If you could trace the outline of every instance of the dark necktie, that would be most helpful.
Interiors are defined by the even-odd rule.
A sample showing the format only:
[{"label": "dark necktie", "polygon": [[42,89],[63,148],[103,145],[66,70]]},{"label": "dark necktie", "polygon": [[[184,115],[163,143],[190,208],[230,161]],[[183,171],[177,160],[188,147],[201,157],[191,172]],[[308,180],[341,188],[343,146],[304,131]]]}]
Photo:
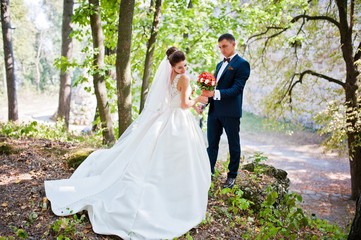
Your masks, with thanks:
[{"label": "dark necktie", "polygon": [[228,62],[229,63],[230,62],[230,58],[225,58],[224,57],[223,62]]}]

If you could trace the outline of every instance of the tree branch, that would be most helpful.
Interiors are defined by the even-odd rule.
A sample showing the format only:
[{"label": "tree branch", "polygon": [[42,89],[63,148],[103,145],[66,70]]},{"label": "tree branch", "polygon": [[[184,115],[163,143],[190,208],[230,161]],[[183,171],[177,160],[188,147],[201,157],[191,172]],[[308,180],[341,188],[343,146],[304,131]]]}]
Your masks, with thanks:
[{"label": "tree branch", "polygon": [[[321,78],[333,83],[335,83],[345,88],[345,83],[340,80],[335,79],[331,77],[327,76],[323,74],[318,73],[312,70],[305,70],[304,72],[298,73],[293,74],[292,78],[291,79],[291,83],[289,87],[286,92],[286,95],[288,92],[288,94],[291,98],[290,97],[290,102],[292,102],[292,93],[293,89],[298,83],[302,84],[303,79],[307,74],[315,76],[319,78]],[[299,76],[299,78],[297,81],[293,82],[293,81],[296,76]],[[283,99],[285,97],[284,95]]]},{"label": "tree branch", "polygon": [[302,22],[302,23],[296,35],[299,35],[303,28],[306,22],[304,18]]},{"label": "tree branch", "polygon": [[263,54],[265,53],[265,49],[267,48],[268,43],[271,39],[276,37],[280,35],[288,29],[286,28],[287,29],[283,29],[279,32],[275,33],[268,37],[267,38],[265,42],[264,47],[262,53]]},{"label": "tree branch", "polygon": [[293,18],[291,21],[293,23],[297,22],[299,19],[314,20],[324,20],[332,23],[340,29],[340,27],[341,27],[339,22],[332,18],[327,16],[311,16],[304,14],[300,15],[299,15]]},{"label": "tree branch", "polygon": [[[247,43],[251,43],[265,38],[267,39],[265,44],[265,48],[268,44],[268,41],[273,38],[281,34],[289,29],[291,27],[270,26],[272,27],[267,27],[265,31],[251,36],[247,41]],[[300,32],[305,24],[305,20],[309,21],[310,20],[316,21],[317,20],[322,20],[327,21],[333,23],[340,31],[340,23],[338,22],[334,19],[330,17],[326,16],[310,16],[306,14],[300,14],[302,15],[295,16],[291,21],[291,23],[294,23],[301,19],[303,20],[303,21],[300,28],[299,27],[298,33]],[[260,37],[268,34],[270,30],[274,30],[272,29],[280,30],[282,30],[276,33],[275,33],[268,37],[267,36],[263,37]],[[255,40],[251,42],[249,41],[253,39],[255,38]]]},{"label": "tree branch", "polygon": [[252,35],[247,41],[248,43],[251,39],[256,38],[258,38],[254,41],[260,40],[258,39],[263,39],[260,36],[266,35],[270,30],[275,29],[279,30],[283,30],[282,32],[287,30],[289,28],[278,27],[275,26],[271,27],[267,27],[265,31],[258,34]]},{"label": "tree branch", "polygon": [[326,9],[327,9],[326,12],[329,12],[332,6],[331,7],[332,3],[332,0],[330,0],[328,5]]}]

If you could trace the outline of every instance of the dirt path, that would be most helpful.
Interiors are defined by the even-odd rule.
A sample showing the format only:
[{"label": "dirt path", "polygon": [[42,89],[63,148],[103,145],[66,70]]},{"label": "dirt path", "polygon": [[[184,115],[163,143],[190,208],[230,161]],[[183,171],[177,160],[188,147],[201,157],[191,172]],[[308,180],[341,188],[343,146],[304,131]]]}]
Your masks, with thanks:
[{"label": "dirt path", "polygon": [[[18,99],[19,119],[22,121],[30,121],[34,120],[43,121],[48,121],[49,117],[53,115],[57,109],[58,99],[58,95],[56,94],[49,95],[45,94],[40,95],[34,93],[24,92],[20,91]],[[0,121],[6,121],[8,117],[7,106],[7,99],[5,99],[5,96],[1,95],[0,98]]]},{"label": "dirt path", "polygon": [[[286,170],[291,181],[290,190],[302,195],[303,199],[302,205],[306,211],[320,218],[329,220],[343,227],[350,223],[353,217],[355,202],[350,200],[350,181],[349,166],[346,158],[342,158],[330,153],[324,154],[318,144],[320,140],[313,134],[295,134],[291,136],[271,133],[251,132],[246,129],[241,129],[242,154],[247,158],[257,152],[261,152],[269,158],[268,163],[278,168]],[[53,114],[56,109],[58,100],[56,94],[50,95],[44,95],[22,94],[19,100],[19,116],[21,120],[26,121],[32,120],[43,121],[49,121],[49,117]],[[227,159],[228,153],[228,147],[226,137],[222,136],[219,159]],[[5,99],[0,99],[0,121],[5,121],[7,117],[7,108]]]}]

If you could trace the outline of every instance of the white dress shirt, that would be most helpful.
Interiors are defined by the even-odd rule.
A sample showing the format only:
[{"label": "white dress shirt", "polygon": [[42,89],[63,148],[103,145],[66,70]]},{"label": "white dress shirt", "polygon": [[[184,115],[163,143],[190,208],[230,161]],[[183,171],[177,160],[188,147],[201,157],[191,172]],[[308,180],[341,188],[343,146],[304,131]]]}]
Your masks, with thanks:
[{"label": "white dress shirt", "polygon": [[[229,62],[225,61],[224,61],[219,71],[218,72],[216,80],[217,82],[217,84],[224,71],[227,66],[228,66]],[[221,95],[219,90],[215,89],[214,95],[213,98],[215,100],[221,100]],[[229,57],[231,62],[232,58],[238,53],[235,53],[235,54]]]}]

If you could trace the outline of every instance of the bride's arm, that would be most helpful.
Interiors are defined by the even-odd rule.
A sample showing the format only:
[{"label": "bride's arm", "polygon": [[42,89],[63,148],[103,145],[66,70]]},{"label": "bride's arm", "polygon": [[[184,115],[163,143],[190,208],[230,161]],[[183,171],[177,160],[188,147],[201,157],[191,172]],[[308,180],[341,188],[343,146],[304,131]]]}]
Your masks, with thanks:
[{"label": "bride's arm", "polygon": [[190,107],[193,107],[197,102],[207,103],[208,99],[207,97],[202,96],[198,96],[196,99],[192,100],[191,101],[189,91],[187,94],[187,90],[189,86],[190,82],[190,80],[188,76],[184,75],[182,75],[179,80],[177,85],[178,90],[180,90],[181,100],[181,107],[182,109],[186,109]]}]

